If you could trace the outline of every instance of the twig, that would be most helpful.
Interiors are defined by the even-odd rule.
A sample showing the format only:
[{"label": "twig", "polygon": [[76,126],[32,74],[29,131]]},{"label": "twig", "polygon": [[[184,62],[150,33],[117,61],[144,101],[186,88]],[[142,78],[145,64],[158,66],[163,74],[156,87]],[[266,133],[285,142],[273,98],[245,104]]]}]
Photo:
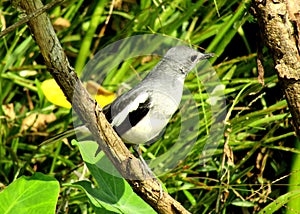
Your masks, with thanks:
[{"label": "twig", "polygon": [[40,15],[46,11],[59,4],[65,0],[55,0],[38,9],[32,13],[28,15],[19,21],[15,23],[7,28],[0,32],[0,38],[1,38],[7,34],[13,31],[22,25],[26,23],[31,19],[36,17]]}]

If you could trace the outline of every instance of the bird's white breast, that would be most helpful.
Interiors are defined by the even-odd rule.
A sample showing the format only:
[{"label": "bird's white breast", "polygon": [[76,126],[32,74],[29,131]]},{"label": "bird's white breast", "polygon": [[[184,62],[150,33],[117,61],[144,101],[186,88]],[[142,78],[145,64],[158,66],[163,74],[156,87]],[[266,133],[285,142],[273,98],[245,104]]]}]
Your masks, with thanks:
[{"label": "bird's white breast", "polygon": [[181,94],[176,95],[176,97],[169,95],[171,94],[162,93],[159,91],[154,91],[151,95],[152,103],[150,109],[148,113],[141,121],[131,128],[121,136],[123,140],[127,143],[136,144],[140,144],[148,142],[159,135],[164,128],[168,123],[174,113],[177,109],[181,98]]}]

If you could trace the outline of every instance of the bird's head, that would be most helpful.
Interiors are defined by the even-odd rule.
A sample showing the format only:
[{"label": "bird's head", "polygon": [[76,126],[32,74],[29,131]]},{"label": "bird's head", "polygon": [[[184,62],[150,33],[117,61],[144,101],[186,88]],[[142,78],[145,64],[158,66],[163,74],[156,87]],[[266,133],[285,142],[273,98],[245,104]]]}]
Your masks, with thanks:
[{"label": "bird's head", "polygon": [[189,47],[185,46],[177,46],[168,50],[164,57],[165,61],[171,61],[174,66],[176,66],[176,71],[186,76],[202,59],[203,60],[210,58],[214,56],[214,54],[210,53],[206,54],[199,52]]}]

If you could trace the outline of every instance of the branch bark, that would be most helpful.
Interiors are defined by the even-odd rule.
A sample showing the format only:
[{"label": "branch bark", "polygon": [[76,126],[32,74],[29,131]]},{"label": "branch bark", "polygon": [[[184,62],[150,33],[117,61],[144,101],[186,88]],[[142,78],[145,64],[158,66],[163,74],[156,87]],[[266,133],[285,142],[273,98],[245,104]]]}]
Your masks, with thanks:
[{"label": "branch bark", "polygon": [[300,137],[300,44],[300,5],[299,0],[253,0],[252,3],[256,13],[263,40],[267,46],[271,51],[275,64],[275,69],[278,75],[279,81],[285,94],[292,117],[294,128],[298,137]]},{"label": "branch bark", "polygon": [[[46,13],[29,20],[28,24],[35,40],[39,47],[49,71],[60,87],[76,112],[92,133],[99,146],[105,153],[124,178],[135,178],[127,180],[135,192],[159,213],[189,213],[182,205],[165,192],[160,197],[160,185],[153,175],[145,173],[141,167],[139,160],[133,156],[109,124],[97,103],[91,98],[79,79],[74,70],[70,65],[66,56],[55,33],[52,25]],[[40,0],[24,0],[20,1],[16,0],[18,5],[28,16],[32,16],[37,10],[43,6]]]}]

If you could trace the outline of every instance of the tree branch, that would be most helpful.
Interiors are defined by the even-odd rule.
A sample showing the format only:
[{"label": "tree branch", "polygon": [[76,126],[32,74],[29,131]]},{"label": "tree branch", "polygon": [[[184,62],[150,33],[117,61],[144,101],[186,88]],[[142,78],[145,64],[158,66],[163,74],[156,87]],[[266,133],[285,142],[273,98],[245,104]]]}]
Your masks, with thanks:
[{"label": "tree branch", "polygon": [[252,3],[253,3],[264,42],[271,51],[275,64],[275,69],[278,75],[280,83],[285,94],[292,116],[294,128],[299,138],[300,136],[300,50],[299,46],[300,18],[300,9],[299,0],[253,0]]},{"label": "tree branch", "polygon": [[[79,79],[74,70],[70,65],[51,24],[50,20],[45,13],[35,18],[30,19],[28,24],[44,58],[46,64],[51,74],[63,91],[68,100],[72,103],[72,107],[76,111],[80,118],[87,126],[96,140],[99,146],[105,153],[124,178],[134,178],[127,180],[137,194],[141,197],[159,213],[189,213],[183,206],[164,191],[160,199],[160,185],[151,173],[145,175],[138,159],[133,156],[109,124],[97,103],[91,98]],[[40,0],[24,0],[18,1],[19,5],[29,17],[43,6]]]}]

